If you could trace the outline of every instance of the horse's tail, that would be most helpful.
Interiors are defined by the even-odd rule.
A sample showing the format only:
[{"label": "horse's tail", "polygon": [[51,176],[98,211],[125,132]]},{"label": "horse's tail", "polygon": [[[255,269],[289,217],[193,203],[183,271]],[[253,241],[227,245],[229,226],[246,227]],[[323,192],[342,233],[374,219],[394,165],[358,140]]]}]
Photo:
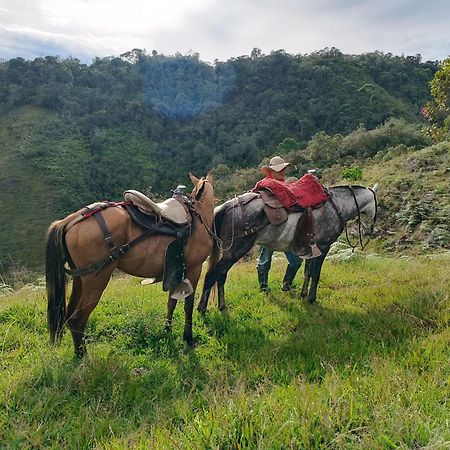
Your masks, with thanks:
[{"label": "horse's tail", "polygon": [[64,243],[64,226],[80,214],[78,212],[68,216],[64,219],[53,223],[48,230],[46,245],[46,286],[48,302],[47,312],[48,322],[48,327],[50,334],[50,343],[56,344],[61,337],[66,318],[66,307],[65,303],[67,278],[64,269],[65,258]]}]

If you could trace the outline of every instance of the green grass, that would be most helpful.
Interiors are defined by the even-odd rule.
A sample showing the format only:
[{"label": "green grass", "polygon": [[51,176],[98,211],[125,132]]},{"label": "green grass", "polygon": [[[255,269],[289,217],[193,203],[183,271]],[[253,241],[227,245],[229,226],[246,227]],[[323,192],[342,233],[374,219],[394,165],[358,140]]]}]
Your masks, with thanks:
[{"label": "green grass", "polygon": [[140,286],[138,278],[114,278],[88,323],[89,356],[81,362],[74,360],[71,338],[67,332],[60,347],[52,350],[47,344],[45,294],[41,287],[29,288],[0,297],[0,448],[70,448],[123,449],[128,448],[233,449],[418,448],[441,449],[450,447],[450,370],[448,349],[450,344],[449,253],[440,256],[413,258],[356,257],[343,261],[329,259],[325,264],[316,305],[308,305],[298,298],[298,290],[286,295],[279,290],[285,264],[283,256],[274,260],[270,282],[272,290],[268,296],[258,293],[254,261],[233,267],[227,285],[228,315],[219,314],[212,298],[206,318],[194,316],[195,349],[187,349],[182,342],[183,308],[178,304],[172,333],[163,332],[166,299],[159,286]]}]

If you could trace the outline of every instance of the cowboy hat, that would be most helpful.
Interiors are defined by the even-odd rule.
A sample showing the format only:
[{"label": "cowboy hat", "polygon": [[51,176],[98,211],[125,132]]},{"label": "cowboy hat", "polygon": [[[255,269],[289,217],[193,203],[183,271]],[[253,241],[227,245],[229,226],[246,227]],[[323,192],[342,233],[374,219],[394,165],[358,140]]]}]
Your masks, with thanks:
[{"label": "cowboy hat", "polygon": [[270,159],[269,165],[265,165],[261,167],[261,170],[264,175],[268,176],[271,170],[276,171],[274,172],[279,172],[284,169],[291,164],[286,162],[285,163],[284,159],[279,156],[275,156]]}]

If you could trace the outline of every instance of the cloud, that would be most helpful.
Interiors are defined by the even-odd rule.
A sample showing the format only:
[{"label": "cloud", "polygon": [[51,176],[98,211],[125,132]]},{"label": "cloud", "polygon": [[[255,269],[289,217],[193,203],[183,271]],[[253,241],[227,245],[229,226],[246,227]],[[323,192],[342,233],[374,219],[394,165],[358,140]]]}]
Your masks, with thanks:
[{"label": "cloud", "polygon": [[265,53],[279,49],[292,53],[307,53],[326,47],[336,47],[346,53],[360,53],[379,50],[396,54],[422,54],[425,59],[444,59],[450,50],[450,28],[447,21],[450,16],[450,3],[446,0],[431,0],[427,2],[416,0],[299,0],[230,0],[226,2],[215,0],[168,0],[162,1],[140,0],[27,0],[4,0],[0,7],[0,58],[7,59],[16,56],[31,58],[55,51],[61,56],[74,56],[84,60],[97,56],[116,55],[135,48],[154,50],[164,54],[185,53],[191,50],[199,53],[205,61],[222,60],[250,53],[255,46]]}]

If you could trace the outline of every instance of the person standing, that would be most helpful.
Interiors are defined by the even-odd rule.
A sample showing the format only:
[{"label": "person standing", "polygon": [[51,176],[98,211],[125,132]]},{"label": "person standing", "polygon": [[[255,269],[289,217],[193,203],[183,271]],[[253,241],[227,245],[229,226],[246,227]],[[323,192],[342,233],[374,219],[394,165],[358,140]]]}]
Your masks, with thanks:
[{"label": "person standing", "polygon": [[[257,271],[260,290],[263,292],[268,292],[268,278],[274,251],[260,245],[257,267]],[[285,162],[284,159],[279,156],[275,156],[270,159],[269,165],[265,165],[261,167],[261,171],[265,176],[265,178],[274,179],[281,182],[286,182],[285,172],[290,163]],[[301,258],[291,251],[284,251],[288,262],[281,289],[286,292],[290,290],[294,279],[300,267],[302,262]]]}]

